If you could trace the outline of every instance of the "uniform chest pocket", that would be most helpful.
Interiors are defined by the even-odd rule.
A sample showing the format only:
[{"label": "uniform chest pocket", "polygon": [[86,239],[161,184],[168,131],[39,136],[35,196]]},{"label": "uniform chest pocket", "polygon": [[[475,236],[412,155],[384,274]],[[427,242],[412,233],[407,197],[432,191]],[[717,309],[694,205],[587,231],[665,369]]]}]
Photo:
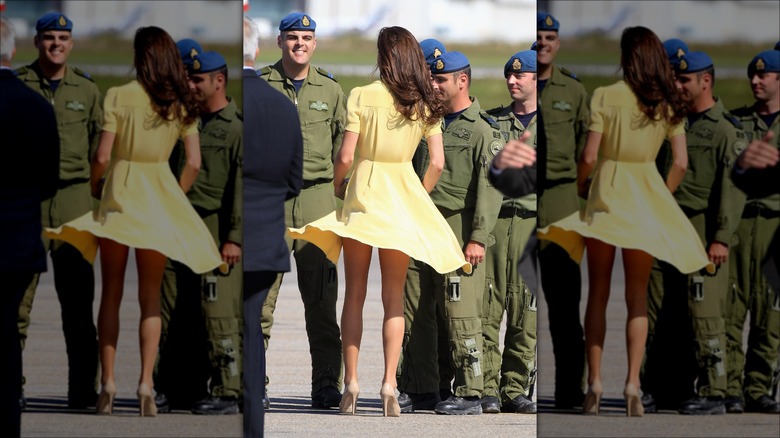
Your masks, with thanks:
[{"label": "uniform chest pocket", "polygon": [[439,180],[465,193],[467,189],[472,183],[475,163],[474,162],[474,150],[472,146],[467,144],[445,144],[444,147],[445,164],[443,174]]},{"label": "uniform chest pocket", "polygon": [[198,177],[199,183],[207,189],[210,193],[216,197],[221,196],[229,180],[230,174],[230,162],[229,149],[226,145],[210,143],[207,141],[201,144],[201,168]]},{"label": "uniform chest pocket", "polygon": [[695,138],[690,139],[687,146],[688,154],[688,167],[685,178],[691,184],[699,189],[709,191],[714,183],[718,172],[718,165],[717,148],[710,142],[699,140]]},{"label": "uniform chest pocket", "polygon": [[303,121],[303,130],[302,134],[304,147],[304,157],[311,159],[326,159],[331,160],[333,148],[333,144],[331,128],[331,118],[327,117],[319,118],[318,115],[307,115],[307,119]]}]

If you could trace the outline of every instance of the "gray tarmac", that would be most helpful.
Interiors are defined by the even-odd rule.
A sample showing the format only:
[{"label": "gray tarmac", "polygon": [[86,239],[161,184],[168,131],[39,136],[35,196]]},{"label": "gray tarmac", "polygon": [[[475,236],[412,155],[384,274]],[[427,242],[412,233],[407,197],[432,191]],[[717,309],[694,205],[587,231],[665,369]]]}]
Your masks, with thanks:
[{"label": "gray tarmac", "polygon": [[[536,437],[538,418],[534,415],[508,414],[484,414],[480,416],[441,416],[428,411],[405,414],[398,418],[382,418],[379,394],[382,372],[380,276],[376,254],[369,276],[369,293],[364,312],[364,331],[359,368],[361,391],[355,416],[342,415],[336,410],[319,410],[310,408],[310,359],[303,318],[303,308],[293,273],[288,274],[282,287],[275,315],[275,324],[267,357],[267,367],[271,381],[269,390],[272,406],[265,416],[265,437],[307,437],[330,436],[351,437],[394,436],[449,437],[455,436],[482,437]],[[121,327],[117,356],[117,397],[113,416],[99,416],[87,411],[75,412],[67,409],[67,364],[64,340],[61,330],[60,309],[53,286],[53,278],[50,272],[43,275],[35,300],[27,345],[24,353],[25,393],[29,404],[22,416],[22,437],[240,437],[242,433],[242,415],[198,416],[186,411],[177,411],[152,417],[139,417],[135,391],[140,368],[137,331],[139,314],[134,260],[132,256],[127,270],[126,287],[121,310]],[[99,264],[96,264],[96,286],[95,316],[99,305],[100,285]],[[339,265],[340,275],[343,280],[343,266]],[[343,297],[343,283],[339,291]],[[341,313],[341,299],[337,308]]]},{"label": "gray tarmac", "polygon": [[[538,437],[766,437],[780,437],[780,414],[736,414],[701,416],[680,415],[675,411],[661,411],[641,417],[626,417],[622,392],[627,370],[627,361],[625,345],[625,329],[626,313],[624,297],[624,278],[621,258],[618,253],[613,271],[612,287],[607,314],[607,327],[602,368],[604,394],[602,398],[601,414],[597,416],[586,416],[577,411],[556,410],[553,406],[554,382],[554,360],[547,316],[547,305],[543,296],[538,299],[538,402],[540,412],[538,416]],[[587,265],[583,262],[582,270],[583,288],[581,304],[581,320],[584,320],[587,297]]]}]

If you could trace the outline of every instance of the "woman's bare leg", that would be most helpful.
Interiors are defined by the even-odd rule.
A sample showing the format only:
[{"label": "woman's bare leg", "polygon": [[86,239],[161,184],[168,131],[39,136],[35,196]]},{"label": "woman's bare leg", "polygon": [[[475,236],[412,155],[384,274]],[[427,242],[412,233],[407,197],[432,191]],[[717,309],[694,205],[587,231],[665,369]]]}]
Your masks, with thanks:
[{"label": "woman's bare leg", "polygon": [[596,239],[586,239],[587,247],[587,252],[589,283],[588,299],[585,320],[585,339],[588,370],[588,384],[592,385],[594,381],[601,381],[601,364],[606,328],[606,310],[610,293],[611,277],[615,254],[615,247]]},{"label": "woman's bare leg", "polygon": [[141,374],[139,380],[139,385],[145,383],[149,388],[153,388],[153,371],[158,349],[161,331],[160,304],[160,292],[166,260],[165,255],[153,250],[135,249],[138,274],[138,297],[140,308],[139,339],[141,354]]},{"label": "woman's bare leg", "polygon": [[358,381],[357,367],[363,328],[363,308],[367,291],[368,273],[372,255],[372,247],[355,240],[344,238],[343,242],[345,275],[345,295],[341,318],[341,332],[345,371],[344,376],[344,382],[345,386]]},{"label": "woman's bare leg", "polygon": [[99,243],[101,264],[102,290],[98,316],[98,338],[101,366],[101,383],[104,387],[108,383],[113,383],[115,379],[114,368],[118,336],[120,327],[119,316],[120,306],[123,295],[125,272],[128,256],[128,247],[109,239],[100,238]]},{"label": "woman's bare leg", "polygon": [[647,287],[653,259],[648,253],[638,250],[622,249],[625,281],[625,298],[627,309],[626,338],[628,361],[628,375],[625,383],[632,383],[636,388],[640,387],[639,373],[645,351],[648,326],[647,317]]},{"label": "woman's bare leg", "polygon": [[404,333],[404,286],[410,258],[404,253],[396,250],[380,249],[379,253],[382,285],[382,297],[384,312],[383,327],[384,375],[382,383],[389,383],[393,388],[397,388],[396,375]]}]

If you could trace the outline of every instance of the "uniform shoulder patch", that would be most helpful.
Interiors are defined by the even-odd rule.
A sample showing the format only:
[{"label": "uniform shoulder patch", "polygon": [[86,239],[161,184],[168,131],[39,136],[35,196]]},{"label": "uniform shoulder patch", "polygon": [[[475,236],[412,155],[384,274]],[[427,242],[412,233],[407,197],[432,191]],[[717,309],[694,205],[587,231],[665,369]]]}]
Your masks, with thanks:
[{"label": "uniform shoulder patch", "polygon": [[319,74],[324,76],[327,77],[335,82],[337,82],[333,74],[319,67],[316,67],[316,70]]},{"label": "uniform shoulder patch", "polygon": [[730,122],[733,126],[739,130],[743,130],[743,126],[739,119],[728,111],[724,111],[723,113],[726,120]]},{"label": "uniform shoulder patch", "polygon": [[500,130],[500,127],[497,121],[489,114],[485,111],[484,110],[480,110],[480,115],[493,129]]},{"label": "uniform shoulder patch", "polygon": [[17,76],[24,75],[28,71],[28,67],[26,66],[24,66],[17,69],[13,70],[14,75]]},{"label": "uniform shoulder patch", "polygon": [[486,113],[492,116],[497,116],[501,114],[505,109],[507,107],[501,106],[491,109],[487,110]]},{"label": "uniform shoulder patch", "polygon": [[272,70],[272,66],[267,66],[257,70],[258,75],[262,76],[266,76],[270,74]]},{"label": "uniform shoulder patch", "polygon": [[497,140],[493,140],[490,144],[489,148],[490,152],[493,156],[495,156],[502,150],[504,146],[504,142]]},{"label": "uniform shoulder patch", "polygon": [[576,75],[576,74],[565,68],[561,67],[560,69],[563,74],[567,76],[580,82],[580,80]]},{"label": "uniform shoulder patch", "polygon": [[753,111],[751,106],[743,106],[738,108],[730,110],[724,112],[736,117],[738,120],[745,117],[750,117]]},{"label": "uniform shoulder patch", "polygon": [[73,68],[74,73],[91,81],[94,82],[94,81],[90,75],[82,70],[78,69],[80,68]]}]

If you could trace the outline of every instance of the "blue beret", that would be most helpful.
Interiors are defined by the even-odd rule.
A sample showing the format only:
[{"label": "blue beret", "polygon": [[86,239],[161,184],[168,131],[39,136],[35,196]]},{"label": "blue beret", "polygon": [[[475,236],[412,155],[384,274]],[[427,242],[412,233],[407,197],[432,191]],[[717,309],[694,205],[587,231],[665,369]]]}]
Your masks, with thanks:
[{"label": "blue beret", "polygon": [[203,53],[203,49],[198,42],[194,40],[189,38],[185,38],[177,42],[176,45],[179,51],[183,61],[185,65],[190,65],[194,57],[199,55]]},{"label": "blue beret", "polygon": [[537,52],[532,50],[524,50],[512,55],[504,66],[504,76],[506,77],[510,73],[537,72]]},{"label": "blue beret", "polygon": [[537,41],[533,42],[530,48],[530,50],[537,51],[537,42],[535,42]]},{"label": "blue beret", "polygon": [[771,72],[780,73],[780,50],[768,50],[760,53],[752,59],[748,67],[748,77],[752,77],[754,73]]},{"label": "blue beret", "polygon": [[550,31],[558,31],[560,25],[559,21],[549,14],[544,12],[537,12],[537,30]]},{"label": "blue beret", "polygon": [[432,38],[423,40],[419,43],[426,61],[429,65],[437,58],[443,54],[447,52],[444,44],[437,40]]},{"label": "blue beret", "polygon": [[190,73],[195,74],[208,73],[222,68],[226,66],[226,62],[223,56],[213,50],[208,52],[205,52],[193,57],[191,64],[187,66]]},{"label": "blue beret", "polygon": [[447,52],[443,54],[431,64],[431,70],[432,74],[441,74],[455,72],[465,69],[470,66],[469,62],[466,56],[459,52]]},{"label": "blue beret", "polygon": [[37,32],[49,30],[68,31],[72,31],[73,26],[73,22],[64,15],[57,12],[49,12],[38,19],[36,23],[36,30]]},{"label": "blue beret", "polygon": [[694,73],[708,69],[714,66],[710,57],[705,52],[689,52],[681,57],[678,62],[674,66],[676,73]]},{"label": "blue beret", "polygon": [[689,48],[685,42],[679,39],[675,38],[671,38],[663,42],[663,46],[670,61],[674,64],[679,61],[680,58],[690,52]]},{"label": "blue beret", "polygon": [[298,30],[311,31],[315,31],[316,27],[316,22],[309,16],[303,13],[297,12],[293,12],[284,17],[279,24],[279,31],[293,31]]}]

